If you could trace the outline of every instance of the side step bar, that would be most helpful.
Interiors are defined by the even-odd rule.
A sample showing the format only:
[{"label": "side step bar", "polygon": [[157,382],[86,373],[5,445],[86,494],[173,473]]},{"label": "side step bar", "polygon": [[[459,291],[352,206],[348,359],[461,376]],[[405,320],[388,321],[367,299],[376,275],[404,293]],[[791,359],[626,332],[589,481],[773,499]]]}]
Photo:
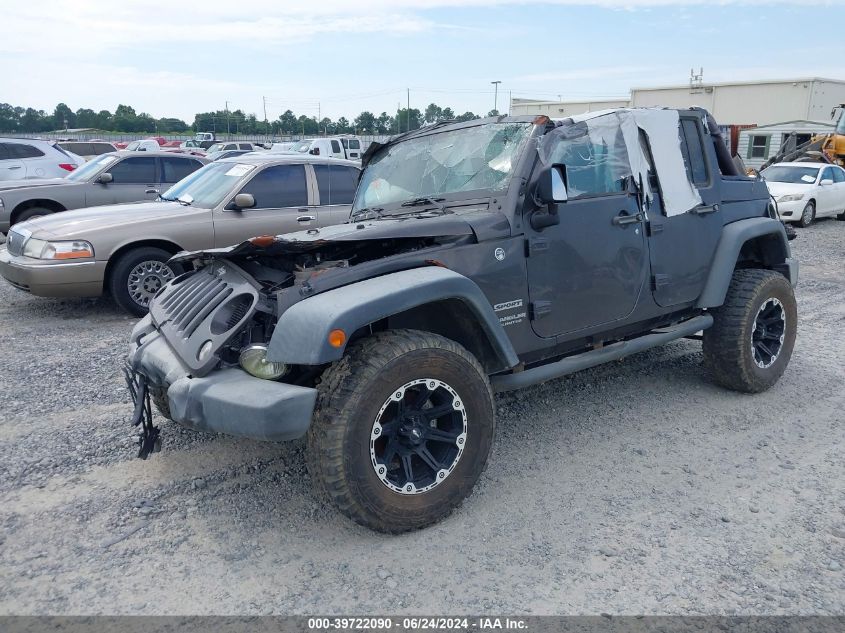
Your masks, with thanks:
[{"label": "side step bar", "polygon": [[711,326],[713,322],[713,315],[705,314],[677,324],[670,329],[663,329],[631,340],[623,341],[568,357],[558,361],[516,373],[494,376],[491,380],[493,389],[497,392],[509,391],[534,385],[614,360],[618,360],[632,354],[681,338],[694,334]]}]

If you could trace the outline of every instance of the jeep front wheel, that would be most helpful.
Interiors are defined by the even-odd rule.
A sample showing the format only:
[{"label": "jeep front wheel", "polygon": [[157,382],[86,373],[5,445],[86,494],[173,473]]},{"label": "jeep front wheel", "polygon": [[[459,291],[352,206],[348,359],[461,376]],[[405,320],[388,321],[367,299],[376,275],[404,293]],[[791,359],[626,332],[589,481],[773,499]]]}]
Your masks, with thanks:
[{"label": "jeep front wheel", "polygon": [[350,346],[345,356],[322,375],[314,419],[308,434],[308,470],[320,488],[341,512],[360,524],[380,532],[397,533],[425,527],[445,517],[468,496],[485,467],[492,446],[495,424],[493,397],[486,374],[474,356],[452,340],[426,332],[401,330],[376,334]]},{"label": "jeep front wheel", "polygon": [[745,269],[735,271],[723,305],[713,311],[714,325],[704,331],[703,348],[705,363],[718,383],[733,390],[750,393],[762,392],[772,386],[784,372],[793,351],[797,329],[797,308],[792,286],[783,275],[769,270]]}]

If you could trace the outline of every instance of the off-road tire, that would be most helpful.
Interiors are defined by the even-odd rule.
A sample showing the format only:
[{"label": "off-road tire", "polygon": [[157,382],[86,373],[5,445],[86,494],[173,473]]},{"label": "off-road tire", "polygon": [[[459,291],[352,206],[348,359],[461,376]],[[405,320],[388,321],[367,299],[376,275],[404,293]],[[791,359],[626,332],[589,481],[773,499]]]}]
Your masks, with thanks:
[{"label": "off-road tire", "polygon": [[[380,532],[397,533],[423,528],[444,518],[468,496],[484,469],[492,447],[495,430],[495,416],[492,391],[486,374],[476,358],[456,342],[438,335],[414,330],[394,330],[373,335],[351,345],[344,356],[324,372],[318,386],[319,392],[313,421],[307,435],[306,464],[318,490],[344,514],[359,524]],[[467,416],[465,446],[452,471],[444,480],[428,491],[408,496],[392,490],[376,474],[370,451],[371,434],[383,403],[401,386],[421,378],[440,380],[452,386],[463,401]]]},{"label": "off-road tire", "polygon": [[802,212],[800,219],[796,223],[799,227],[804,228],[810,226],[815,219],[816,213],[816,209],[815,204],[811,199],[805,206]]},{"label": "off-road tire", "polygon": [[16,216],[13,225],[19,223],[38,217],[50,215],[55,212],[53,210],[45,207],[41,207],[33,206],[23,211]]},{"label": "off-road tire", "polygon": [[[119,306],[134,316],[140,317],[147,314],[148,308],[137,303],[130,294],[127,285],[129,275],[134,267],[146,261],[168,262],[172,255],[167,251],[154,247],[145,246],[132,249],[121,255],[111,268],[107,282],[110,294]],[[180,270],[171,270],[174,277],[179,274]]]},{"label": "off-road tire", "polygon": [[153,403],[160,414],[168,420],[172,420],[167,393],[167,389],[163,387],[149,385],[149,391],[150,397]]},{"label": "off-road tire", "polygon": [[[773,271],[757,269],[745,269],[735,271],[722,306],[712,311],[715,323],[703,333],[703,349],[705,364],[717,383],[732,390],[749,393],[758,393],[770,388],[782,375],[790,359],[794,346],[797,329],[797,308],[793,290],[788,280],[782,275]],[[785,317],[784,338],[778,353],[770,366],[761,369],[755,361],[752,339],[755,322],[762,305],[775,298],[780,304]]]}]

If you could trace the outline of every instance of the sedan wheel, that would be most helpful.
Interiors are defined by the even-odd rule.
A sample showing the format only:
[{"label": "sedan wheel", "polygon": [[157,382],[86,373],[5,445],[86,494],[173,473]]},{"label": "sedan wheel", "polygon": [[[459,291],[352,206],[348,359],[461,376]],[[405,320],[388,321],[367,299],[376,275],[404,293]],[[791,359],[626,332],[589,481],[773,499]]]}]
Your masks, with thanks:
[{"label": "sedan wheel", "polygon": [[165,263],[155,260],[148,260],[140,263],[131,270],[127,282],[127,289],[130,296],[139,305],[148,307],[151,300],[162,286],[174,277],[172,269]]},{"label": "sedan wheel", "polygon": [[803,211],[800,219],[798,225],[803,228],[807,227],[814,221],[816,212],[815,205],[813,201],[808,202]]},{"label": "sedan wheel", "polygon": [[144,316],[148,311],[150,302],[162,286],[175,277],[178,272],[168,261],[172,254],[162,249],[153,247],[138,247],[122,254],[109,268],[108,279],[108,287],[113,298],[125,310],[136,316]]}]

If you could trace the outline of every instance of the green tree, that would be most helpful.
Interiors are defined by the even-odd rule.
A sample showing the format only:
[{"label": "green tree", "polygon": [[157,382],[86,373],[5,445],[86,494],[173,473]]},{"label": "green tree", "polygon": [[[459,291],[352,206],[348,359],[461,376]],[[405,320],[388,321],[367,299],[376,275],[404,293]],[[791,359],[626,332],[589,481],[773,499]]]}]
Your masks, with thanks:
[{"label": "green tree", "polygon": [[102,110],[97,113],[96,122],[94,126],[98,129],[105,130],[112,130],[112,117],[111,113],[107,110]]},{"label": "green tree", "polygon": [[290,134],[298,133],[298,119],[290,109],[287,109],[279,118],[281,133]]},{"label": "green tree", "polygon": [[52,129],[52,117],[48,117],[44,111],[31,108],[27,108],[20,118],[20,131],[25,132],[43,132]]},{"label": "green tree", "polygon": [[489,117],[496,117],[501,115],[497,109],[493,109],[488,112],[486,116]]},{"label": "green tree", "polygon": [[379,116],[377,120],[377,126],[376,131],[380,134],[389,134],[393,125],[393,118],[385,112],[382,112]]},{"label": "green tree", "polygon": [[323,117],[319,123],[320,133],[327,134],[333,133],[336,126],[331,120],[329,117]]},{"label": "green tree", "polygon": [[18,131],[19,121],[20,116],[16,110],[17,109],[10,104],[6,103],[0,103],[0,132],[6,133]]},{"label": "green tree", "polygon": [[440,118],[440,120],[453,120],[456,118],[454,112],[450,107],[445,107],[442,111]]},{"label": "green tree", "polygon": [[424,114],[424,122],[427,124],[431,124],[436,122],[441,119],[442,113],[442,108],[434,103],[430,103],[426,108]]},{"label": "green tree", "polygon": [[422,124],[422,118],[420,110],[415,108],[408,109],[406,108],[400,108],[397,113],[395,124],[396,132],[405,132],[409,130],[419,129]]},{"label": "green tree", "polygon": [[76,115],[65,103],[59,103],[55,108],[52,119],[52,125],[55,130],[74,128],[76,127]]},{"label": "green tree", "polygon": [[348,120],[344,117],[341,117],[337,120],[336,125],[337,129],[336,133],[340,134],[353,132]]},{"label": "green tree", "polygon": [[375,133],[376,127],[376,119],[373,113],[366,111],[362,111],[354,121],[354,127],[357,132],[364,134],[371,134]]},{"label": "green tree", "polygon": [[459,122],[464,122],[481,118],[481,117],[469,111],[468,111],[463,114],[456,117],[455,116],[455,120]]}]

